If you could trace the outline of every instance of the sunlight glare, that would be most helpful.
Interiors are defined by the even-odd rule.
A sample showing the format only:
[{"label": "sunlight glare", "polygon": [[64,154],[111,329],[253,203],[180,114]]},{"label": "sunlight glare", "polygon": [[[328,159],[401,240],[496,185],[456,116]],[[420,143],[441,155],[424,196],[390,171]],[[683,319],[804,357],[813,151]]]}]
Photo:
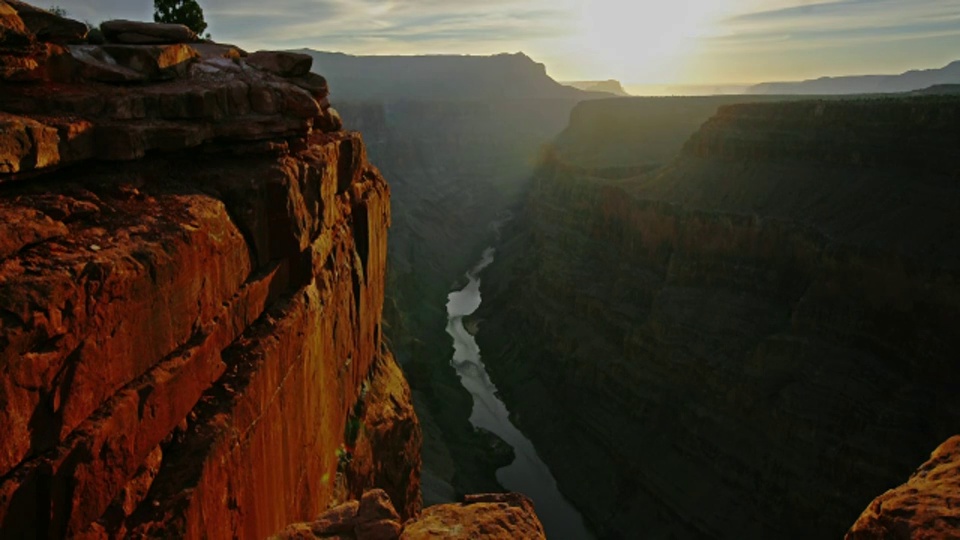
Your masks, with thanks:
[{"label": "sunlight glare", "polygon": [[697,51],[700,39],[714,31],[714,24],[729,6],[731,0],[686,0],[658,1],[588,0],[581,5],[580,32],[578,39],[583,56],[592,58],[598,71],[604,71],[629,80],[651,82],[675,79],[684,68],[689,57]]}]

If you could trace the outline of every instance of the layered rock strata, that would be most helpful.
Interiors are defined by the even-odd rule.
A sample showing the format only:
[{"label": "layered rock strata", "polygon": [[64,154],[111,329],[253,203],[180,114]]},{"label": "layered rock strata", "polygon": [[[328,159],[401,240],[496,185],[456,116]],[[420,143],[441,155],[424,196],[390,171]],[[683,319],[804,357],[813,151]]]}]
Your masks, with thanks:
[{"label": "layered rock strata", "polygon": [[688,142],[679,158],[663,170],[574,166],[558,150],[538,173],[525,210],[485,278],[479,341],[490,372],[521,429],[529,434],[565,492],[602,534],[611,537],[840,537],[872,498],[903,480],[934,446],[953,434],[960,411],[955,398],[960,376],[953,359],[960,346],[955,328],[960,316],[960,239],[955,234],[960,203],[955,155],[960,111],[956,98],[929,98],[743,105],[725,107]]},{"label": "layered rock strata", "polygon": [[[293,522],[312,518],[333,503],[379,485],[395,496],[404,518],[419,511],[419,426],[409,400],[409,391],[382,339],[381,318],[390,209],[388,184],[368,161],[360,134],[342,131],[328,105],[323,77],[302,74],[302,57],[265,52],[251,65],[236,48],[208,43],[93,46],[30,31],[22,4],[0,2],[0,67],[5,75],[0,84],[0,420],[0,528],[9,537],[111,538],[128,536],[202,538],[264,537]],[[356,448],[344,453],[357,402],[365,402]]]}]

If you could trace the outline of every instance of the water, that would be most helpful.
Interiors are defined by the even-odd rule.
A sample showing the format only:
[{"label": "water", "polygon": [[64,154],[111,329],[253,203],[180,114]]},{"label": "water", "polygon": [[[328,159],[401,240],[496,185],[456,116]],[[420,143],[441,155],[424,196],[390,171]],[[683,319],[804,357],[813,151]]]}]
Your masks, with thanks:
[{"label": "water", "polygon": [[508,409],[497,396],[497,389],[490,379],[481,360],[481,351],[474,337],[464,329],[463,318],[475,312],[481,304],[479,273],[494,261],[495,249],[489,248],[484,252],[481,261],[466,275],[470,282],[463,289],[449,294],[447,306],[448,316],[447,332],[453,337],[455,350],[451,364],[456,368],[463,386],[472,394],[474,402],[470,422],[497,435],[513,448],[516,456],[513,463],[497,471],[496,476],[500,484],[508,490],[525,494],[534,501],[537,513],[544,525],[548,539],[575,540],[594,538],[585,526],[581,515],[558,490],[555,479],[547,466],[539,457],[532,443],[510,422]]}]

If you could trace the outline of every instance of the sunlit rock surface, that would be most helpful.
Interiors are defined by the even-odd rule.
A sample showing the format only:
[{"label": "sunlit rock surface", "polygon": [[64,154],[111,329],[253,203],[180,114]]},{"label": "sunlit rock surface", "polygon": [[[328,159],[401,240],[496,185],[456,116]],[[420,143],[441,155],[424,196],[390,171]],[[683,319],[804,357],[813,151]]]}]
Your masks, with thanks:
[{"label": "sunlit rock surface", "polygon": [[[383,341],[381,326],[390,192],[384,178],[367,160],[362,138],[335,125],[323,77],[305,74],[302,56],[263,52],[250,64],[236,47],[182,41],[176,28],[120,23],[104,27],[107,41],[132,32],[161,39],[156,45],[88,44],[67,31],[81,25],[43,12],[45,34],[34,29],[22,4],[0,2],[0,217],[0,529],[5,537],[118,538],[128,536],[205,538],[264,537],[292,522],[312,518],[333,503],[379,486],[397,498],[403,517],[419,512],[419,427],[405,382]],[[359,403],[364,403],[359,436],[347,450],[348,428]]]}]

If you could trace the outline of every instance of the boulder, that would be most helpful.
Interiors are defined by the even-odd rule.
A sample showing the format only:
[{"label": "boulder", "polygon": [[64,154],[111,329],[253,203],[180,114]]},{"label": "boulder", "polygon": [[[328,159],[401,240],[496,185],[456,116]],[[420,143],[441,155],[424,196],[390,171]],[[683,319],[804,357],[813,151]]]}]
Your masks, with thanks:
[{"label": "boulder", "polygon": [[111,20],[101,24],[101,29],[107,41],[115,43],[138,44],[157,44],[188,43],[198,41],[197,35],[187,27],[179,24],[153,23],[122,20]]},{"label": "boulder", "polygon": [[247,52],[240,48],[232,45],[209,42],[199,42],[191,45],[203,59],[219,58],[238,59],[247,56]]},{"label": "boulder", "polygon": [[55,62],[54,66],[51,70],[52,79],[62,82],[67,82],[77,79],[108,83],[136,83],[145,82],[150,79],[146,74],[117,63],[115,59],[98,46],[87,45],[89,46],[70,46],[69,54]]},{"label": "boulder", "polygon": [[327,109],[322,111],[315,121],[315,127],[323,132],[328,133],[339,131],[343,129],[343,122],[338,112],[333,107],[328,107]]},{"label": "boulder", "polygon": [[407,522],[401,535],[401,540],[416,540],[430,538],[481,538],[495,540],[500,539],[509,540],[521,538],[533,540],[545,538],[545,533],[541,523],[533,509],[533,502],[523,495],[514,493],[470,496],[462,504],[450,504],[433,506],[425,509],[421,516],[413,521]]},{"label": "boulder", "polygon": [[158,45],[133,45],[112,44],[102,46],[102,50],[116,61],[119,65],[141,73],[151,80],[160,80],[181,77],[185,75],[191,63],[200,57],[199,53],[190,45],[182,44]]},{"label": "boulder", "polygon": [[0,1],[0,46],[7,48],[19,48],[30,45],[33,41],[30,34],[16,10],[1,0]]},{"label": "boulder", "polygon": [[873,501],[847,534],[846,540],[905,539],[929,540],[951,538],[960,538],[960,436],[955,436],[934,451],[929,461],[922,465],[905,484],[888,491]]},{"label": "boulder", "polygon": [[329,94],[329,89],[327,81],[324,77],[318,74],[310,72],[302,76],[294,78],[290,78],[290,82],[310,92],[313,97],[319,101],[326,99]]},{"label": "boulder", "polygon": [[88,31],[87,26],[81,22],[59,16],[49,11],[32,6],[17,0],[6,0],[6,3],[16,11],[26,28],[41,41],[65,44],[70,43],[80,43],[84,41]]},{"label": "boulder", "polygon": [[358,521],[362,523],[379,521],[386,519],[395,521],[399,521],[400,517],[393,506],[390,498],[384,490],[380,489],[374,489],[364,493],[361,498],[358,513]]},{"label": "boulder", "polygon": [[246,61],[249,64],[258,68],[283,77],[301,77],[307,75],[310,71],[313,60],[311,56],[304,54],[279,51],[258,51],[247,56]]}]

